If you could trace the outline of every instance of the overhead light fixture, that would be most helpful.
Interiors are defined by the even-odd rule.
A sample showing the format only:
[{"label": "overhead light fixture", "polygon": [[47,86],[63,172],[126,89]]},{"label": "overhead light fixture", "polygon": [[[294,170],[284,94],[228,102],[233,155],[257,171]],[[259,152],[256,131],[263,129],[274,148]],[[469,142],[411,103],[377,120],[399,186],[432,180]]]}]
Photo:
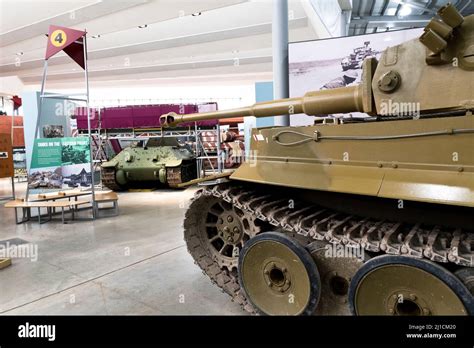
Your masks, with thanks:
[{"label": "overhead light fixture", "polygon": [[21,56],[25,53],[23,52],[17,52],[16,54],[17,56]]},{"label": "overhead light fixture", "polygon": [[403,17],[410,15],[412,13],[412,9],[411,7],[407,5],[403,5],[400,10],[399,13],[400,16]]},{"label": "overhead light fixture", "polygon": [[203,13],[199,12],[195,12],[197,13],[193,13],[192,16],[199,16]]},{"label": "overhead light fixture", "polygon": [[95,35],[92,36],[90,37],[95,39],[96,38],[100,38],[101,36],[102,35],[99,34]]},{"label": "overhead light fixture", "polygon": [[142,25],[139,25],[138,28],[143,29],[143,28],[147,28],[149,26],[146,24]]}]

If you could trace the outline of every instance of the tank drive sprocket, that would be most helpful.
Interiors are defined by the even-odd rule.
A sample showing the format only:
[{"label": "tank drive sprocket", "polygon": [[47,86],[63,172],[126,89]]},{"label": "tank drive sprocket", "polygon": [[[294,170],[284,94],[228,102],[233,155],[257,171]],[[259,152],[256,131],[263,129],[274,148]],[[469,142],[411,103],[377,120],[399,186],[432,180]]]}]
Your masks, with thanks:
[{"label": "tank drive sprocket", "polygon": [[207,190],[199,190],[194,197],[186,213],[184,224],[184,237],[189,252],[203,272],[219,287],[228,294],[248,312],[253,313],[254,309],[247,301],[240,288],[237,277],[238,258],[244,242],[255,236],[260,232],[260,228],[256,223],[255,219],[242,210],[234,207],[229,203],[214,196]]}]

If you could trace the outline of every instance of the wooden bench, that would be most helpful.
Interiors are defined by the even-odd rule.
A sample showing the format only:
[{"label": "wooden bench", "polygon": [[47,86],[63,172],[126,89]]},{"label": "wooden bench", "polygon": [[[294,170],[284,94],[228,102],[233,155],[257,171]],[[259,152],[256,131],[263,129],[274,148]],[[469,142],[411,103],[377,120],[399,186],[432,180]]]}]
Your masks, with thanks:
[{"label": "wooden bench", "polygon": [[[56,209],[61,209],[62,222],[65,223],[65,208],[69,208],[73,221],[75,218],[75,213],[80,205],[92,203],[90,200],[84,201],[78,201],[77,196],[91,195],[91,192],[62,192],[51,194],[39,195],[35,197],[33,201],[26,201],[23,199],[18,199],[7,202],[4,206],[7,208],[15,208],[15,221],[17,225],[29,221],[31,218],[31,208],[38,208],[38,221],[40,224],[50,221]],[[110,191],[106,192],[98,192],[94,194],[95,201],[95,205],[94,209],[96,217],[99,217],[99,205],[105,203],[111,203],[114,205],[110,208],[105,209],[114,209],[114,214],[109,216],[116,216],[119,214],[118,201],[118,197],[117,193]],[[48,220],[41,220],[41,208],[47,208]],[[18,213],[17,209],[22,209],[22,219],[18,221]],[[71,200],[72,197],[76,200]],[[67,198],[69,200],[63,200]]]},{"label": "wooden bench", "polygon": [[[21,199],[10,201],[3,205],[7,208],[15,208],[15,218],[16,224],[20,224],[30,220],[31,218],[31,208],[38,208],[38,221],[40,224],[48,221],[52,219],[52,209],[60,208],[61,210],[62,222],[65,223],[65,208],[69,208],[72,216],[72,220],[74,220],[75,214],[75,209],[77,206],[90,203],[89,201],[48,201],[28,202]],[[47,208],[49,220],[41,222],[41,208]],[[17,209],[22,209],[22,219],[18,222],[18,216]]]},{"label": "wooden bench", "polygon": [[119,214],[118,201],[118,197],[117,193],[110,191],[111,192],[106,192],[104,193],[98,192],[94,195],[96,206],[96,216],[99,217],[99,209],[100,211],[99,205],[105,203],[111,203],[114,205],[110,208],[106,208],[108,209],[112,209],[114,210],[114,214],[110,216],[116,216]]}]

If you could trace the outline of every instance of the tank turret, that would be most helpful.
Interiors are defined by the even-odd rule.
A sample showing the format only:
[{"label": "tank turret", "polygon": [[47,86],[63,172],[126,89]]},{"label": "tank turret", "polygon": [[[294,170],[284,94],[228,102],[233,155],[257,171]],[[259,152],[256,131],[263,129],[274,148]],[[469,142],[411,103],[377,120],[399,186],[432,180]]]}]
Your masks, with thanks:
[{"label": "tank turret", "polygon": [[162,125],[173,126],[185,122],[246,116],[265,117],[277,115],[305,113],[307,115],[359,112],[383,116],[399,115],[395,107],[391,108],[389,104],[403,103],[407,109],[410,103],[418,104],[412,114],[428,115],[446,111],[464,111],[474,108],[473,86],[474,54],[474,16],[464,18],[451,6],[446,6],[439,10],[440,19],[434,19],[430,21],[421,37],[387,49],[383,53],[378,63],[375,58],[365,59],[363,66],[363,76],[360,85],[333,89],[307,92],[303,97],[284,99],[258,103],[248,107],[186,115],[171,113],[161,116]]}]

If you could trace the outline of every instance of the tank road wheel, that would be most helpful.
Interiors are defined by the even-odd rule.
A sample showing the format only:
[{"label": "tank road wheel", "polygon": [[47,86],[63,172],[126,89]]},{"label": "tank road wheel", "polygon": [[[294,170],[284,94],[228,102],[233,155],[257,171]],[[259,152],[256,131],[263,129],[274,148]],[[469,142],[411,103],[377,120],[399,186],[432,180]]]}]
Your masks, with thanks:
[{"label": "tank road wheel", "polygon": [[441,266],[430,261],[400,256],[383,255],[372,259],[365,263],[356,274],[353,279],[349,291],[349,298],[353,313],[357,315],[461,315],[474,314],[474,302],[473,297],[461,280]]},{"label": "tank road wheel", "polygon": [[348,303],[348,293],[351,280],[357,271],[364,263],[365,255],[362,249],[350,248],[342,249],[347,252],[345,257],[337,255],[335,251],[331,252],[330,248],[336,247],[339,245],[334,245],[324,241],[314,241],[306,247],[311,254],[317,265],[321,280],[321,298],[315,313],[317,315],[352,315]]},{"label": "tank road wheel", "polygon": [[296,241],[280,233],[269,232],[258,235],[245,244],[239,258],[239,283],[244,290],[248,299],[259,312],[269,315],[309,315],[313,313],[319,301],[321,285],[319,274],[316,265],[308,251]]}]

